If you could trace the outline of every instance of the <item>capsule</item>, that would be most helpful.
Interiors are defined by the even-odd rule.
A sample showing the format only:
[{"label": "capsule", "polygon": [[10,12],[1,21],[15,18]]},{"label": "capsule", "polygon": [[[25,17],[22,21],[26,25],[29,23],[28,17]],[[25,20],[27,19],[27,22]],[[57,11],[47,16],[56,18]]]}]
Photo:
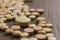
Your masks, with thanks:
[{"label": "capsule", "polygon": [[46,24],[41,23],[37,25],[40,26],[44,28],[46,27]]},{"label": "capsule", "polygon": [[42,14],[44,11],[44,9],[36,9],[36,11]]},{"label": "capsule", "polygon": [[56,38],[54,37],[48,37],[48,40],[56,40]]},{"label": "capsule", "polygon": [[36,10],[32,8],[28,10],[31,12],[35,12]]},{"label": "capsule", "polygon": [[22,38],[19,40],[30,40],[27,38]]},{"label": "capsule", "polygon": [[39,40],[35,37],[30,37],[29,40]]},{"label": "capsule", "polygon": [[39,30],[42,30],[42,27],[38,26],[32,28],[35,30],[35,33],[38,33]]},{"label": "capsule", "polygon": [[31,21],[32,20],[24,15],[20,15],[22,16],[15,18],[16,23],[21,26],[24,27],[28,26],[30,23]]},{"label": "capsule", "polygon": [[47,33],[46,36],[49,37],[53,37],[54,36],[53,33]]},{"label": "capsule", "polygon": [[38,31],[38,34],[46,34],[46,32],[42,30]]},{"label": "capsule", "polygon": [[13,33],[13,29],[9,29],[11,28],[7,29],[6,29],[5,33],[8,35],[11,35]]},{"label": "capsule", "polygon": [[37,23],[42,24],[46,24],[46,21],[40,21]]},{"label": "capsule", "polygon": [[30,33],[28,34],[31,35],[34,33],[34,29],[30,28],[26,28],[25,27],[24,32]]},{"label": "capsule", "polygon": [[16,30],[14,31],[13,32],[13,36],[16,37],[20,37],[21,32],[17,30]]},{"label": "capsule", "polygon": [[42,34],[38,34],[34,36],[37,38],[39,39],[37,40],[46,40],[46,35]]},{"label": "capsule", "polygon": [[47,23],[46,25],[47,27],[52,28],[53,25],[51,23]]},{"label": "capsule", "polygon": [[32,28],[36,27],[36,24],[30,24],[28,25],[31,29]]},{"label": "capsule", "polygon": [[38,16],[40,14],[37,12],[32,12],[32,15]]},{"label": "capsule", "polygon": [[52,31],[52,29],[50,28],[43,28],[44,31],[48,33],[51,33]]},{"label": "capsule", "polygon": [[21,27],[18,25],[13,25],[11,28],[14,30],[19,30]]},{"label": "capsule", "polygon": [[36,16],[34,15],[30,15],[29,17],[33,22],[35,20]]},{"label": "capsule", "polygon": [[25,32],[24,32],[20,34],[22,38],[29,37],[29,33]]}]

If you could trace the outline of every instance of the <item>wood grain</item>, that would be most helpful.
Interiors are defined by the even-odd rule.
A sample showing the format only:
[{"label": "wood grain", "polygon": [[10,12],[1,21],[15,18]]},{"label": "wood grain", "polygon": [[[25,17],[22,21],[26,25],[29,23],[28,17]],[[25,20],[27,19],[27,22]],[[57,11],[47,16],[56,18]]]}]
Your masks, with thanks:
[{"label": "wood grain", "polygon": [[60,5],[60,0],[35,0],[31,3],[28,4],[33,8],[41,8],[45,9],[45,11],[43,15],[47,20],[49,22],[53,24],[53,30],[55,37],[56,35],[57,40],[60,40],[60,7],[59,3]]},{"label": "wood grain", "polygon": [[[56,35],[57,40],[60,40],[60,0],[33,0],[33,2],[29,3],[25,3],[27,4],[32,8],[38,9],[36,8],[41,8],[45,9],[44,14],[42,16],[46,18],[47,21],[53,24],[53,32],[55,37]],[[1,32],[0,35],[0,40],[19,40],[19,38],[13,38],[10,36],[5,36],[3,32]]]}]

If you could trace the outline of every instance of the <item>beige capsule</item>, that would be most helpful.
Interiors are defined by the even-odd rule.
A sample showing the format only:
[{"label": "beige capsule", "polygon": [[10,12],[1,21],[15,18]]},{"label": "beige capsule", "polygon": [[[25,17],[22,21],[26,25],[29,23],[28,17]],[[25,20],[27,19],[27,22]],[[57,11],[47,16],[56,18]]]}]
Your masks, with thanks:
[{"label": "beige capsule", "polygon": [[29,37],[29,33],[25,32],[24,32],[20,34],[22,38],[25,37]]},{"label": "beige capsule", "polygon": [[44,29],[40,26],[37,26],[32,28],[35,30],[35,33],[38,33],[38,31]]},{"label": "beige capsule", "polygon": [[40,21],[37,23],[42,24],[40,23],[46,24],[46,21]]},{"label": "beige capsule", "polygon": [[35,37],[30,37],[29,40],[39,40]]},{"label": "beige capsule", "polygon": [[8,24],[4,23],[0,23],[1,26],[6,26]]},{"label": "beige capsule", "polygon": [[5,12],[0,12],[0,15],[5,15],[7,13]]},{"label": "beige capsule", "polygon": [[17,10],[22,10],[23,8],[23,6],[18,3],[14,6],[16,9]]},{"label": "beige capsule", "polygon": [[18,13],[12,13],[11,16],[12,14],[13,18],[20,17],[16,14]]},{"label": "beige capsule", "polygon": [[53,33],[47,33],[46,36],[49,37],[53,37],[54,36]]},{"label": "beige capsule", "polygon": [[38,34],[46,34],[46,32],[42,30],[38,31]]},{"label": "beige capsule", "polygon": [[21,13],[21,10],[13,10],[13,13]]},{"label": "beige capsule", "polygon": [[37,17],[38,22],[39,21],[42,21],[46,19],[43,17]]},{"label": "beige capsule", "polygon": [[28,34],[31,35],[34,33],[34,29],[30,28],[26,28],[25,27],[24,32],[30,33]]},{"label": "beige capsule", "polygon": [[14,18],[13,17],[11,14],[7,14],[4,16],[8,19],[6,20],[10,20]]},{"label": "beige capsule", "polygon": [[4,31],[10,27],[7,26],[1,26],[1,30]]},{"label": "beige capsule", "polygon": [[44,12],[44,9],[36,9],[37,12]]},{"label": "beige capsule", "polygon": [[19,30],[21,27],[18,25],[13,25],[12,27],[11,25],[11,29],[15,30]]},{"label": "beige capsule", "polygon": [[2,0],[5,2],[10,2],[12,0]]},{"label": "beige capsule", "polygon": [[25,13],[29,12],[29,10],[27,9],[23,9],[24,14]]},{"label": "beige capsule", "polygon": [[46,26],[52,28],[53,24],[49,23],[47,23]]},{"label": "beige capsule", "polygon": [[31,28],[36,27],[36,24],[29,24],[28,26]]},{"label": "beige capsule", "polygon": [[13,32],[13,36],[18,37],[20,37],[21,32],[17,30],[16,30],[14,31]]},{"label": "beige capsule", "polygon": [[6,14],[11,14],[12,12],[13,11],[7,10],[5,10]]},{"label": "beige capsule", "polygon": [[36,34],[35,37],[39,39],[37,40],[46,40],[46,35],[42,34]]},{"label": "beige capsule", "polygon": [[0,19],[0,23],[4,23],[4,21],[1,17]]},{"label": "beige capsule", "polygon": [[37,16],[40,14],[37,12],[33,12],[30,14]]},{"label": "beige capsule", "polygon": [[16,5],[20,5],[18,4],[22,5],[25,3],[20,0],[18,0],[22,2],[17,2]]},{"label": "beige capsule", "polygon": [[14,10],[16,8],[12,6],[13,7],[9,7],[6,9],[10,10]]},{"label": "beige capsule", "polygon": [[4,15],[0,15],[0,18],[4,18],[5,16]]},{"label": "beige capsule", "polygon": [[48,40],[56,40],[56,37],[48,37]]},{"label": "beige capsule", "polygon": [[31,15],[28,17],[32,20],[35,20],[36,16],[35,15]]},{"label": "beige capsule", "polygon": [[24,26],[24,27],[29,25],[31,21],[32,20],[24,15],[20,15],[22,16],[15,18],[16,23],[20,25],[20,26]]},{"label": "beige capsule", "polygon": [[28,10],[31,12],[35,12],[36,10],[32,8]]},{"label": "beige capsule", "polygon": [[43,32],[44,31],[48,33],[52,32],[52,29],[50,28],[43,28]]},{"label": "beige capsule", "polygon": [[27,5],[23,5],[24,10],[25,9],[29,9],[29,6]]},{"label": "beige capsule", "polygon": [[6,21],[7,19],[6,18],[2,18],[2,20]]},{"label": "beige capsule", "polygon": [[27,38],[22,38],[19,40],[30,40]]},{"label": "beige capsule", "polygon": [[29,18],[34,19],[37,17],[34,15],[30,15]]},{"label": "beige capsule", "polygon": [[24,2],[24,0],[15,0],[19,2]]},{"label": "beige capsule", "polygon": [[13,29],[9,28],[10,29],[6,29],[5,33],[8,34],[12,34],[13,33]]},{"label": "beige capsule", "polygon": [[31,13],[29,12],[25,13],[23,13],[27,16],[31,15]]},{"label": "beige capsule", "polygon": [[46,28],[46,24],[41,23],[37,25],[40,26],[44,28],[45,26]]}]

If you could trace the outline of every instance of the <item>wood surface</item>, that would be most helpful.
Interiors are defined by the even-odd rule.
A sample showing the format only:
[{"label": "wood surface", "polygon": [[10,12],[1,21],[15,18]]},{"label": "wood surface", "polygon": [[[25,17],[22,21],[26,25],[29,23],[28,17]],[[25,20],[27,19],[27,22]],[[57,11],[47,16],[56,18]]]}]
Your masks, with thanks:
[{"label": "wood surface", "polygon": [[[56,35],[57,40],[60,40],[60,0],[33,0],[33,1],[28,3],[27,1],[26,5],[27,4],[32,8],[36,8],[34,9],[41,8],[45,9],[44,14],[42,16],[46,18],[47,21],[53,24],[53,32],[55,37]],[[19,40],[19,38],[14,38],[11,36],[5,36],[3,32],[0,32],[0,40]],[[10,24],[13,22],[8,22]]]}]

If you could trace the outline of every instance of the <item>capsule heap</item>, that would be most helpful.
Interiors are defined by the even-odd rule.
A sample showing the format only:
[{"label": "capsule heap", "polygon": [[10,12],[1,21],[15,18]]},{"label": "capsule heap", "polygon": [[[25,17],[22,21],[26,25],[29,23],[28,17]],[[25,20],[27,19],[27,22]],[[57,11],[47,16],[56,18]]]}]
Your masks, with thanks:
[{"label": "capsule heap", "polygon": [[[39,16],[42,15],[44,13],[44,9],[34,9],[29,7],[28,5],[24,4],[24,0],[0,0],[0,29],[2,31],[5,32],[6,35],[12,35],[13,37],[19,37],[20,38],[20,40],[56,40],[56,38],[54,36],[53,32],[52,32],[53,30],[52,30],[53,29],[53,25],[51,23],[48,23],[44,17],[41,16]],[[12,23],[11,24],[7,24],[7,22],[10,22],[13,21],[13,24]],[[12,25],[11,25],[12,24]],[[10,25],[10,26],[9,26]]]}]

